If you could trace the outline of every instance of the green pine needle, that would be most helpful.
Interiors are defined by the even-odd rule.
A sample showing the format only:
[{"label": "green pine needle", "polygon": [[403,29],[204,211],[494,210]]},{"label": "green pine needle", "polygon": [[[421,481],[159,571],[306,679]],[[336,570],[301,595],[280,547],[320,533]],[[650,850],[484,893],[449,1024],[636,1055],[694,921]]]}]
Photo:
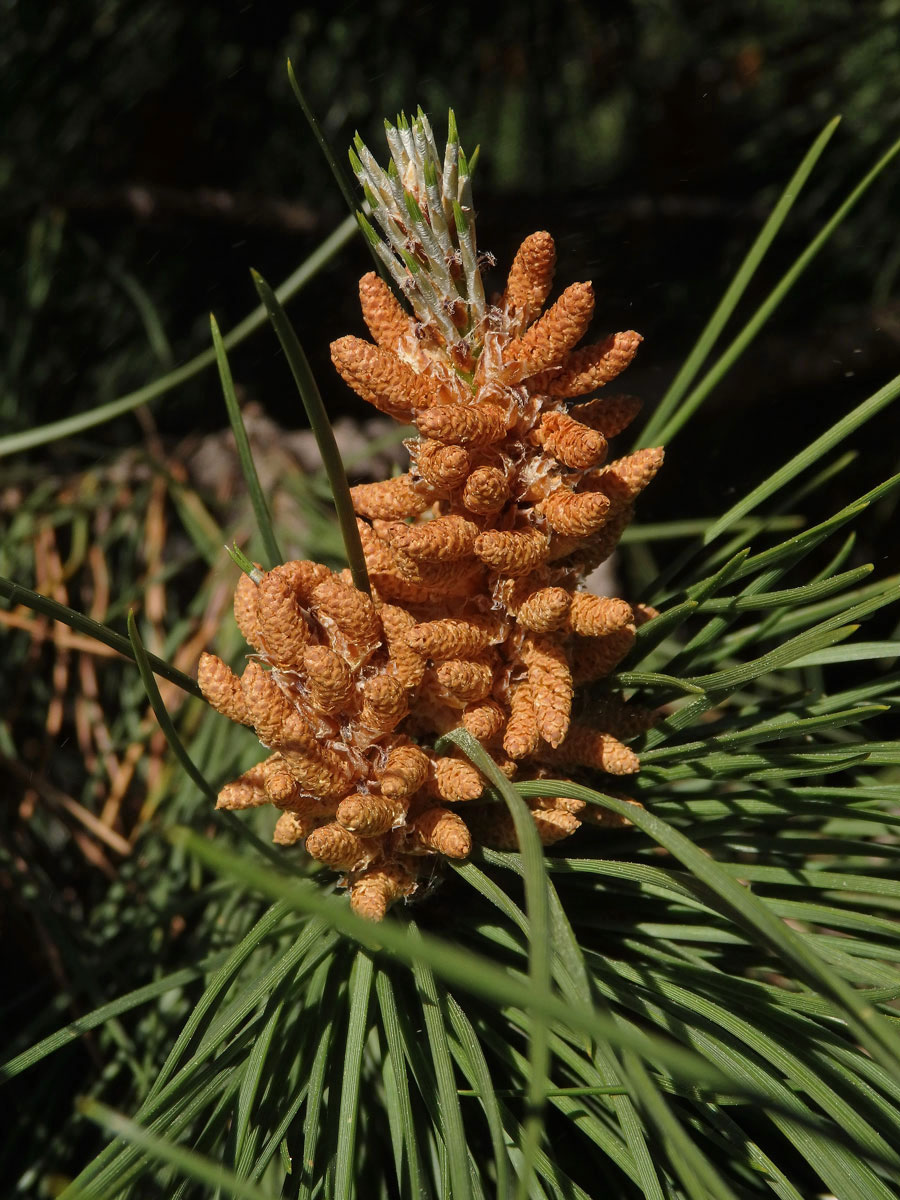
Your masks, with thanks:
[{"label": "green pine needle", "polygon": [[346,474],[332,429],[314,377],[303,349],[283,309],[266,281],[254,270],[253,279],[283,349],[302,400],[327,473],[354,587],[368,594],[371,589]]},{"label": "green pine needle", "polygon": [[[144,405],[152,403],[201,373],[216,362],[215,350],[210,348],[156,380],[118,398],[81,413],[13,434],[0,435],[0,458],[59,441],[111,421]],[[351,239],[357,230],[356,219],[348,216],[324,242],[279,285],[275,294],[282,301],[286,301],[300,292]],[[222,337],[225,350],[233,349],[266,323],[267,315],[264,306],[260,305]]]},{"label": "green pine needle", "polygon": [[210,319],[213,342],[228,415],[237,448],[239,460],[269,564],[270,569],[284,561],[274,531],[268,505],[261,487],[234,388],[233,380],[224,345],[215,317],[211,314]]}]

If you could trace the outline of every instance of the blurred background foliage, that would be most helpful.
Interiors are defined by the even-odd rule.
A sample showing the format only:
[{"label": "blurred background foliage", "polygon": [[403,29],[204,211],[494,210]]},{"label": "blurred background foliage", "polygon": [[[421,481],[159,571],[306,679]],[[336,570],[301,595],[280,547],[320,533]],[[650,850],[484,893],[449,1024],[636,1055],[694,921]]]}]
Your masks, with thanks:
[{"label": "blurred background foliage", "polygon": [[[178,0],[3,0],[0,75],[4,136],[0,159],[0,203],[4,232],[0,277],[0,317],[11,338],[3,366],[3,427],[26,428],[123,393],[209,344],[206,312],[215,308],[224,329],[249,308],[248,266],[279,280],[339,221],[342,202],[289,90],[283,62],[290,55],[326,134],[342,156],[355,128],[377,145],[382,117],[421,103],[437,119],[454,104],[467,147],[485,144],[478,185],[481,242],[504,264],[523,234],[547,224],[560,239],[562,281],[587,267],[599,290],[598,320],[635,325],[652,344],[656,390],[727,279],[775,193],[825,121],[842,112],[845,124],[788,228],[797,248],[809,238],[826,202],[856,181],[900,125],[900,3],[896,0],[673,2],[669,0],[501,4],[474,15],[469,7],[393,0],[313,6],[279,1],[181,4]],[[878,369],[895,351],[900,323],[895,304],[900,258],[895,173],[875,188],[780,315],[763,370],[750,365],[747,389],[777,373],[793,387],[837,387],[844,405],[847,373]],[[293,310],[320,365],[327,362],[328,340],[358,323],[353,283],[367,256],[358,245]],[[209,377],[155,408],[164,431],[183,432],[220,419]],[[262,388],[271,381],[274,354],[256,339],[236,368]],[[265,404],[283,423],[296,423],[294,399],[273,387]],[[336,409],[353,403],[327,371],[321,372]],[[133,437],[133,419],[102,437]],[[802,348],[789,335],[803,329]]]},{"label": "blurred background foliage", "polygon": [[[384,116],[423,104],[442,133],[445,108],[454,105],[466,148],[483,145],[477,183],[480,241],[505,266],[523,235],[546,226],[558,240],[561,284],[592,276],[598,295],[596,327],[640,329],[647,343],[626,384],[653,407],[719,297],[773,201],[816,134],[836,112],[845,119],[744,303],[745,316],[900,130],[900,0],[564,1],[471,6],[377,0],[314,6],[278,1],[0,0],[0,329],[0,436],[93,408],[161,375],[209,346],[209,310],[226,331],[254,306],[250,266],[277,284],[344,218],[340,196],[290,91],[284,67],[288,55],[339,158],[357,127],[374,150]],[[203,800],[170,759],[133,669],[24,608],[5,615],[0,693],[0,768],[13,782],[0,849],[0,890],[8,902],[2,967],[18,983],[4,1014],[13,1053],[67,1020],[176,965],[229,944],[257,915],[223,904],[222,884],[202,884],[191,862],[142,829],[165,800],[168,819],[210,827]],[[216,637],[236,573],[221,551],[222,529],[242,542],[252,531],[214,370],[152,405],[81,435],[0,462],[0,573],[121,628],[129,606],[138,609],[147,646],[190,671],[201,648],[240,652],[232,626]],[[849,217],[736,370],[719,387],[641,507],[644,521],[711,515],[894,373],[900,339],[900,175],[888,170]],[[83,1161],[100,1136],[69,1120],[73,1087],[117,1100],[138,1092],[190,1005],[177,991],[127,1027],[114,1021],[53,1059],[59,1070],[28,1079],[21,1129],[6,1139],[2,1171],[29,1168],[23,1191],[61,1162]],[[341,553],[309,446],[279,436],[305,423],[270,330],[262,329],[230,356],[261,467],[286,551],[336,561]],[[289,306],[333,415],[360,419],[362,406],[332,373],[327,344],[345,331],[362,332],[355,281],[371,265],[361,244],[352,243]],[[255,740],[223,735],[218,720],[173,689],[164,695],[213,787],[253,760]],[[870,482],[898,470],[896,412],[853,439]],[[864,490],[851,466],[803,504],[811,523]],[[872,557],[886,574],[891,506],[869,520],[853,564]],[[385,467],[357,442],[349,469],[356,479]]]}]

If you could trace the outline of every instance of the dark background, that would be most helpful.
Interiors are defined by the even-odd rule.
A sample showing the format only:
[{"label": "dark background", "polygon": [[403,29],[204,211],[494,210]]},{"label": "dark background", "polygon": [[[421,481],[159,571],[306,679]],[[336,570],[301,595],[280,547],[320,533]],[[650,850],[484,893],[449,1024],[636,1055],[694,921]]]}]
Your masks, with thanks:
[{"label": "dark background", "polygon": [[[494,7],[390,0],[314,5],[268,0],[0,0],[0,434],[33,428],[122,396],[209,347],[209,310],[226,330],[256,305],[250,266],[277,285],[346,216],[340,195],[287,83],[288,55],[341,162],[356,128],[384,162],[383,117],[423,105],[442,138],[449,104],[455,108],[465,148],[483,145],[475,183],[480,245],[497,255],[496,287],[522,236],[545,227],[558,239],[560,284],[591,277],[598,295],[595,335],[631,326],[646,336],[639,358],[622,381],[653,409],[717,302],[788,178],[828,119],[841,112],[842,123],[725,335],[727,341],[863,175],[900,134],[900,0],[710,0],[506,1]],[[880,178],[810,267],[763,332],[668,450],[666,467],[640,502],[643,521],[715,515],[898,372],[900,360],[900,158]],[[181,916],[195,883],[154,830],[111,882],[90,871],[54,822],[18,817],[14,782],[4,810],[13,850],[0,866],[4,975],[15,981],[4,1025],[24,1046],[65,1020],[146,981],[147,970],[193,960],[193,915]],[[3,629],[0,709],[11,708],[9,740],[26,772],[45,768],[55,785],[92,800],[70,727],[47,742],[44,709],[54,695],[51,646],[30,650],[24,631]],[[70,1126],[72,1094],[99,1078],[99,1064],[81,1045],[25,1080],[17,1102],[24,1120],[3,1151],[20,1165],[84,1162],[100,1133]],[[362,333],[355,283],[372,262],[356,240],[289,305],[331,413],[362,415],[364,407],[332,372],[327,344],[346,332]],[[133,414],[0,463],[0,493],[47,487],[46,522],[53,523],[62,484],[116,459],[137,461],[150,424]],[[851,438],[856,463],[802,503],[807,520],[819,520],[900,468],[898,416],[889,410]],[[230,356],[240,392],[292,431],[306,423],[273,334],[264,327]],[[152,419],[171,464],[186,435],[213,434],[227,424],[217,377],[210,371],[152,404]],[[135,500],[122,516],[123,535],[108,552],[113,625],[121,629],[128,605],[141,605],[140,506]],[[849,567],[874,558],[879,577],[898,563],[891,507],[867,513]],[[111,724],[145,706],[132,668],[117,663],[104,673],[103,713]],[[207,569],[194,553],[168,588],[176,616],[193,602]],[[157,1063],[172,1029],[137,1028],[148,1066]],[[34,584],[25,548],[9,553],[24,585]],[[0,539],[14,523],[15,500],[0,511]],[[69,993],[57,983],[56,957],[76,980]],[[71,588],[71,603],[89,608],[90,590]],[[188,932],[171,932],[169,905]],[[29,1022],[46,1007],[46,1022],[31,1034]],[[6,864],[16,858],[28,886]],[[892,631],[873,622],[866,637]]]},{"label": "dark background", "polygon": [[[0,157],[0,317],[12,348],[3,356],[2,429],[25,429],[120,396],[208,346],[208,311],[227,328],[255,304],[247,269],[254,265],[276,284],[343,218],[342,201],[288,86],[284,64],[288,54],[341,162],[355,128],[383,156],[382,117],[423,104],[442,136],[447,105],[455,107],[465,147],[483,146],[476,184],[480,245],[498,255],[497,283],[520,238],[535,228],[549,228],[559,240],[561,282],[591,276],[598,293],[596,332],[634,326],[647,338],[627,384],[653,405],[687,351],[787,178],[827,119],[842,112],[844,120],[741,310],[746,315],[900,130],[900,4],[894,0],[688,2],[667,0],[502,4],[493,11],[441,3],[184,3],[180,0],[3,0],[0,45],[0,93],[5,132]],[[900,339],[898,198],[900,171],[893,167],[876,183],[678,445],[678,473],[655,487],[646,515],[670,514],[676,490],[679,516],[715,511],[735,488],[753,481],[895,373]],[[290,306],[332,412],[360,411],[327,362],[327,343],[345,331],[361,332],[354,282],[370,261],[357,241]],[[270,333],[261,331],[233,357],[236,377],[277,420],[292,428],[303,422]],[[215,378],[211,373],[154,403],[154,417],[167,438],[225,423]],[[73,465],[140,437],[134,416],[35,454],[35,465]],[[896,424],[883,417],[877,433],[859,435],[873,469],[892,470]],[[147,320],[159,323],[155,347],[147,336]]]}]

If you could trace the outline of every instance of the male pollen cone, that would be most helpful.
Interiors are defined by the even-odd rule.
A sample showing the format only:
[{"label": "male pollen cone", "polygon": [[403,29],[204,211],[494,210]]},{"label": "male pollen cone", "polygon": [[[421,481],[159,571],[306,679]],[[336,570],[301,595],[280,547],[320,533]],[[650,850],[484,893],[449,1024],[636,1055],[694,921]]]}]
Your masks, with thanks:
[{"label": "male pollen cone", "polygon": [[[340,376],[365,402],[412,429],[407,468],[392,478],[357,483],[349,492],[371,591],[357,590],[349,573],[301,559],[239,577],[233,607],[238,626],[251,650],[240,678],[216,655],[203,654],[197,672],[204,697],[226,718],[252,727],[267,752],[262,762],[223,787],[216,803],[228,811],[272,805],[275,843],[304,849],[324,868],[338,873],[355,913],[380,921],[391,905],[428,892],[441,861],[465,858],[475,843],[509,850],[519,847],[514,823],[471,761],[438,739],[460,728],[476,739],[507,780],[527,781],[606,774],[602,786],[638,772],[641,760],[630,742],[651,727],[656,714],[623,698],[614,670],[636,644],[636,632],[657,610],[587,591],[589,573],[614,552],[635,511],[635,502],[663,463],[661,446],[621,455],[609,446],[639,413],[639,400],[605,390],[631,363],[642,337],[630,329],[582,346],[595,312],[592,284],[574,282],[552,300],[556,247],[546,230],[524,238],[501,291],[491,299],[482,282],[470,200],[450,223],[430,199],[457,193],[461,179],[445,180],[427,120],[420,115],[389,143],[399,155],[390,174],[363,148],[363,180],[393,236],[379,243],[379,257],[398,289],[370,271],[359,282],[361,313],[372,341],[348,334],[331,343],[331,357]],[[541,843],[547,847],[573,836],[595,813],[581,802],[552,796],[526,802]],[[597,684],[584,701],[575,690]]]}]

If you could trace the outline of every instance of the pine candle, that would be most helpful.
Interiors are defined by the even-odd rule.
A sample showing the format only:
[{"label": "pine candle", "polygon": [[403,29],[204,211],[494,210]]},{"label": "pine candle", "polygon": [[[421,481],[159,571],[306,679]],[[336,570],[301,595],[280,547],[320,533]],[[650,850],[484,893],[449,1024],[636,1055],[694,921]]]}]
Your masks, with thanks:
[{"label": "pine candle", "polygon": [[[516,846],[512,820],[503,805],[483,802],[484,780],[465,757],[434,752],[435,738],[461,726],[480,741],[508,779],[529,780],[587,768],[622,777],[637,772],[640,759],[625,743],[650,725],[654,714],[610,695],[592,707],[589,724],[571,719],[575,688],[608,675],[631,649],[637,628],[654,610],[586,592],[585,579],[613,550],[633,514],[635,500],[663,463],[661,447],[609,460],[609,444],[637,414],[640,402],[624,394],[592,396],[629,366],[642,338],[631,330],[579,347],[594,315],[591,283],[573,283],[548,307],[557,254],[550,233],[536,232],[521,243],[500,296],[486,299],[480,270],[491,258],[477,252],[469,168],[452,119],[445,154],[439,157],[429,122],[422,112],[386,128],[391,161],[384,171],[358,137],[350,158],[380,233],[361,215],[362,228],[410,311],[374,271],[359,281],[362,312],[373,341],[347,335],[331,345],[333,363],[349,387],[374,407],[418,431],[408,442],[409,471],[395,478],[350,489],[372,588],[371,597],[320,564],[298,560],[240,579],[235,599],[235,619],[254,652],[240,680],[216,655],[203,655],[198,681],[208,701],[230,719],[253,727],[270,756],[221,791],[217,806],[233,810],[269,803],[281,810],[273,839],[282,846],[304,843],[310,856],[342,874],[356,912],[378,921],[393,901],[413,895],[424,859],[467,857],[474,841],[502,848]],[[549,845],[573,834],[589,814],[580,801],[545,797],[528,802],[542,842]]]}]

